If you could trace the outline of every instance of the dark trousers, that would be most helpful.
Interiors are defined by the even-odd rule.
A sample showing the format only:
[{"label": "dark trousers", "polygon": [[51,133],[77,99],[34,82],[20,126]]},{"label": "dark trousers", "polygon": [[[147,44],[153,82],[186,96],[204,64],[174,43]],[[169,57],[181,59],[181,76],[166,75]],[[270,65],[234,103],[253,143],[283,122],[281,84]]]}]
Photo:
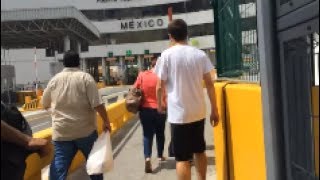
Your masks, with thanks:
[{"label": "dark trousers", "polygon": [[143,129],[143,136],[144,150],[144,154],[145,158],[150,158],[152,154],[153,137],[156,135],[157,146],[158,158],[163,157],[165,138],[165,132],[166,114],[159,114],[156,109],[146,108],[142,108],[140,111],[140,118]]}]

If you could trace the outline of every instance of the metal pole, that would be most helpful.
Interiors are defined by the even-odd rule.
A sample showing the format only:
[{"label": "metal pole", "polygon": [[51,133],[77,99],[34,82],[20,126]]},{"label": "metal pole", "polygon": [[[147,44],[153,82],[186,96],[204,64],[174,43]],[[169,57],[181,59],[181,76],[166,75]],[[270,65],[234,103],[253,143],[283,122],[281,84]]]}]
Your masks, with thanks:
[{"label": "metal pole", "polygon": [[106,83],[107,78],[106,73],[107,75],[106,70],[106,60],[103,56],[101,59],[102,64],[101,62],[102,66],[102,78],[103,76],[102,80],[103,78],[103,83],[107,84]]},{"label": "metal pole", "polygon": [[173,19],[173,8],[170,6],[168,9],[168,17],[170,23]]},{"label": "metal pole", "polygon": [[6,66],[6,53],[5,55],[6,52],[4,48],[3,51],[4,49],[4,54],[3,52],[4,56],[3,60],[4,58],[4,63]]},{"label": "metal pole", "polygon": [[34,49],[34,61],[35,75],[35,82],[36,88],[35,86],[36,93],[38,89],[38,76],[37,61],[37,57],[36,50],[37,50],[35,46]]},{"label": "metal pole", "polygon": [[276,26],[276,17],[274,17],[276,9],[273,1],[267,0],[257,0],[257,11],[258,33],[259,42],[258,42],[260,62],[262,97],[263,112],[264,134],[265,151],[267,180],[281,180],[285,179],[282,173],[285,173],[285,165],[283,162],[281,150],[281,134],[282,130],[280,125],[281,121],[281,109],[279,99],[281,99],[281,93],[280,86],[281,84],[279,76],[280,67],[276,54],[276,39],[277,33],[275,28]]},{"label": "metal pole", "polygon": [[70,38],[67,34],[64,38],[64,52],[65,52],[69,51],[71,47],[70,44]]}]

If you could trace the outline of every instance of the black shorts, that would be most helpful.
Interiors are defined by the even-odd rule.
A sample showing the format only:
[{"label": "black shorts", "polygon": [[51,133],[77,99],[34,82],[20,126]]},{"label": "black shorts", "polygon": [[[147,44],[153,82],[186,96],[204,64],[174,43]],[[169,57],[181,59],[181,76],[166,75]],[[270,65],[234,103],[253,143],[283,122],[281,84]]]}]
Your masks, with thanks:
[{"label": "black shorts", "polygon": [[204,131],[205,119],[189,124],[171,124],[171,144],[171,150],[175,157],[176,161],[188,161],[192,159],[194,153],[201,153],[205,152],[206,146],[204,135]]}]

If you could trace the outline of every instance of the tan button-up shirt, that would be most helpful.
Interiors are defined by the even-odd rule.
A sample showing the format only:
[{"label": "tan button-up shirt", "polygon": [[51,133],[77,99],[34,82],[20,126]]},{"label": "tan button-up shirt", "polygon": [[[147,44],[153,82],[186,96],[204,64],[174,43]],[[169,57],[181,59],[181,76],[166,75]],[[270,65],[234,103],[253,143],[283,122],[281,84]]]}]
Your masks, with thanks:
[{"label": "tan button-up shirt", "polygon": [[98,93],[96,83],[91,75],[83,72],[78,68],[65,68],[62,72],[58,74],[50,80],[47,87],[44,92],[42,102],[44,107],[51,107],[52,111],[52,123],[53,133],[52,137],[54,141],[68,141],[86,137],[96,130],[96,113],[94,108],[102,104],[101,98]]}]

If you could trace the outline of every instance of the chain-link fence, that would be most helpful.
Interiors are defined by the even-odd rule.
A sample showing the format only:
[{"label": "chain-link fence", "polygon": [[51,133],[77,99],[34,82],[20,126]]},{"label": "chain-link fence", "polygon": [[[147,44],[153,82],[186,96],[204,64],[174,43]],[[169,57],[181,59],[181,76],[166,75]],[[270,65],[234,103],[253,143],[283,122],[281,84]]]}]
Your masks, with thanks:
[{"label": "chain-link fence", "polygon": [[242,80],[260,82],[260,72],[258,54],[258,49],[257,45],[258,41],[257,36],[256,0],[212,0],[212,5],[214,9],[216,47],[217,53],[217,67],[218,77],[223,78],[234,78]]}]

